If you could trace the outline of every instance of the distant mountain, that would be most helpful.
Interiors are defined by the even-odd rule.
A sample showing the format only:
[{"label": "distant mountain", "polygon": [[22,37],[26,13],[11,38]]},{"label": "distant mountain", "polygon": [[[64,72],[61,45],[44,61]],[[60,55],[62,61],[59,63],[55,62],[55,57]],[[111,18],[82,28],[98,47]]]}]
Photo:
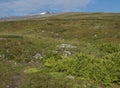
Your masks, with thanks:
[{"label": "distant mountain", "polygon": [[43,16],[44,15],[51,15],[55,14],[55,13],[47,11],[39,13],[35,14],[30,15],[32,16],[41,15]]},{"label": "distant mountain", "polygon": [[[22,20],[35,19],[45,17],[56,16],[54,17],[58,16],[60,18],[66,18],[66,16],[69,16],[71,20],[71,18],[72,16],[76,18],[76,17],[77,16],[80,16],[79,20],[80,19],[92,19],[92,17],[99,17],[99,19],[103,19],[102,18],[101,16],[105,17],[104,16],[110,17],[111,16],[118,16],[120,13],[104,13],[100,12],[102,13],[98,12],[92,13],[76,12],[69,12],[59,13],[55,13],[47,11],[46,11],[44,12],[43,12],[35,14],[23,16],[14,16],[8,17],[0,18],[0,21],[13,21]],[[76,15],[75,17],[74,15]]]},{"label": "distant mountain", "polygon": [[36,14],[35,14],[24,16],[16,16],[8,17],[0,18],[0,21],[12,21],[21,20],[25,20],[35,18],[45,17],[55,15],[55,13],[46,11],[47,12],[43,12]]},{"label": "distant mountain", "polygon": [[45,12],[41,12],[40,15],[46,15],[53,14],[53,12],[47,12],[49,11]]}]

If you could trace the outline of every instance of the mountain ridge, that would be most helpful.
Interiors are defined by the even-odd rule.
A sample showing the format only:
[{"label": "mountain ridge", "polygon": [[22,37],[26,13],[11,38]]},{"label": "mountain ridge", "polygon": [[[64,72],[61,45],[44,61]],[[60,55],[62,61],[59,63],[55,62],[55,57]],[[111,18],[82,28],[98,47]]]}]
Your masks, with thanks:
[{"label": "mountain ridge", "polygon": [[45,11],[47,12],[43,12],[35,14],[22,16],[13,16],[0,18],[0,21],[12,21],[21,20],[25,20],[33,18],[46,17],[47,16],[56,15],[52,12],[51,12]]},{"label": "mountain ridge", "polygon": [[66,15],[75,15],[73,14],[80,15],[96,15],[94,14],[99,15],[116,15],[120,14],[120,13],[111,13],[97,12],[69,12],[55,13],[46,11],[44,12],[43,12],[35,14],[22,16],[13,16],[0,18],[0,21],[12,21],[23,20],[27,20],[36,18],[40,18],[52,16]]}]

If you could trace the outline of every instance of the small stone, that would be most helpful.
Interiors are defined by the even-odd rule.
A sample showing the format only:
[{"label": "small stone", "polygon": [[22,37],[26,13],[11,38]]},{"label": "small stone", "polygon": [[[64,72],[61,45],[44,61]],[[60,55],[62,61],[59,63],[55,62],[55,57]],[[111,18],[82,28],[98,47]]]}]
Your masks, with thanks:
[{"label": "small stone", "polygon": [[0,58],[5,58],[5,56],[6,55],[2,54],[1,53]]},{"label": "small stone", "polygon": [[42,30],[42,34],[43,33],[46,31]]},{"label": "small stone", "polygon": [[57,33],[54,35],[58,36],[60,34]]},{"label": "small stone", "polygon": [[63,54],[63,56],[68,57],[66,56],[71,56],[73,54],[69,51],[64,51]]},{"label": "small stone", "polygon": [[15,65],[18,63],[14,62]]},{"label": "small stone", "polygon": [[65,49],[77,48],[77,47],[70,44],[61,44],[56,47],[61,48],[67,48]]},{"label": "small stone", "polygon": [[6,88],[10,88],[9,84],[8,86],[7,84]]},{"label": "small stone", "polygon": [[32,56],[36,59],[42,59],[43,58],[41,54],[40,53],[36,53],[35,56]]},{"label": "small stone", "polygon": [[76,78],[74,77],[75,76],[69,75],[64,78],[66,78],[74,80]]},{"label": "small stone", "polygon": [[97,37],[96,33],[94,36],[95,37]]}]

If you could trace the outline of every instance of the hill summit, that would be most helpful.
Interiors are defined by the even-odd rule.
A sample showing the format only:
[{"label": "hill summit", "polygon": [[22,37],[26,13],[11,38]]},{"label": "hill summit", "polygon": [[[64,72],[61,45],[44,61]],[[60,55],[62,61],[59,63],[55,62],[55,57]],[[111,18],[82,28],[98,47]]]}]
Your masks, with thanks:
[{"label": "hill summit", "polygon": [[41,12],[40,15],[45,15],[54,14],[52,12],[46,11],[45,12]]}]

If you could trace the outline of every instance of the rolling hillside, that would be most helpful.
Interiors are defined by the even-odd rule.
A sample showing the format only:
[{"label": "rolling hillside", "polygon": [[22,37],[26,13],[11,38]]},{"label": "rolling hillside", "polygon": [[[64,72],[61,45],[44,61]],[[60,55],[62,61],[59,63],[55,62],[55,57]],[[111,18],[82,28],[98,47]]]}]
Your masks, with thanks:
[{"label": "rolling hillside", "polygon": [[54,15],[40,16],[38,15],[14,18],[0,19],[0,88],[110,88],[120,88],[120,30],[120,13],[80,13],[68,12],[70,13],[52,14]]}]

